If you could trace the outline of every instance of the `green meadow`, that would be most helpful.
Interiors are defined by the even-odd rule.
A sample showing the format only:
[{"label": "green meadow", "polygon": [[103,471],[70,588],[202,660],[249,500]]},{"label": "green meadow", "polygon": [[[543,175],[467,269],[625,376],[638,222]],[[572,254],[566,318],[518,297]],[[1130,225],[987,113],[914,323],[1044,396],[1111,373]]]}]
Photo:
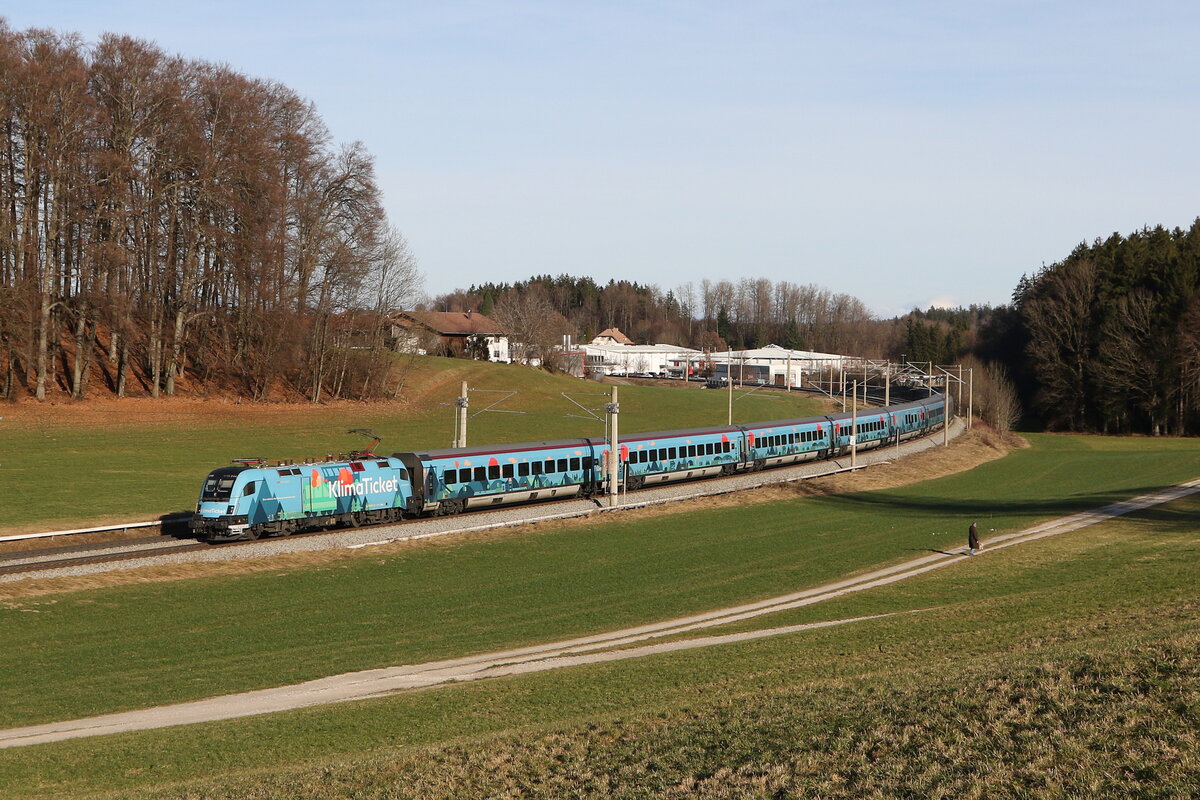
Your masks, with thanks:
[{"label": "green meadow", "polygon": [[[1192,497],[1080,531],[994,552],[894,585],[704,633],[895,612],[914,612],[805,633],[263,717],[0,751],[0,796],[308,797],[651,796],[1188,797],[1200,775],[1200,665],[1196,656],[1200,561],[1200,501]],[[279,685],[338,672],[493,650],[623,627],[790,592],[963,543],[967,524],[978,520],[984,538],[1200,476],[1200,441],[1032,436],[1033,446],[967,472],[901,489],[684,513],[368,555],[316,568],[9,599],[0,610],[0,724],[7,727]]]},{"label": "green meadow", "polygon": [[[55,529],[98,520],[141,521],[193,509],[204,475],[236,458],[303,459],[362,448],[369,440],[346,432],[358,428],[371,429],[383,438],[378,452],[450,446],[453,436],[453,402],[464,379],[471,387],[472,414],[504,398],[504,392],[518,392],[495,408],[468,420],[469,441],[496,443],[604,436],[603,410],[593,420],[562,393],[589,409],[603,409],[611,387],[517,366],[439,358],[419,359],[408,376],[407,404],[345,403],[263,407],[250,404],[117,401],[90,411],[86,405],[57,416],[53,407],[38,408],[36,416],[0,412],[0,491],[4,512],[0,527]],[[724,424],[729,411],[726,393],[699,389],[695,384],[685,389],[654,385],[620,386],[621,430],[630,432]],[[816,414],[821,405],[809,396],[760,391],[741,397],[734,404],[734,421],[750,421]]]}]

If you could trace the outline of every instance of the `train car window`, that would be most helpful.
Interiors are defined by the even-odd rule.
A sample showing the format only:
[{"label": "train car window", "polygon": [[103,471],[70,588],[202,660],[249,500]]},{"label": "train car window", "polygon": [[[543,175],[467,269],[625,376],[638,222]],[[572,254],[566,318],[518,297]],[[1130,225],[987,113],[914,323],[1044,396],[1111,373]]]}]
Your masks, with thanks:
[{"label": "train car window", "polygon": [[531,471],[532,475],[541,475],[542,471],[543,465],[541,461],[537,461],[535,462],[531,462]]},{"label": "train car window", "polygon": [[243,496],[248,496],[254,494],[256,487],[256,481],[252,481],[247,483],[243,491]]},{"label": "train car window", "polygon": [[522,462],[517,465],[517,473],[518,477],[525,477],[529,476],[530,472],[530,464],[527,462]]},{"label": "train car window", "polygon": [[381,468],[387,468],[390,466],[388,462],[384,460],[380,460],[376,462],[377,466]]},{"label": "train car window", "polygon": [[566,472],[568,468],[568,460],[564,458],[562,459],[558,459],[557,464],[557,472]]},{"label": "train car window", "polygon": [[500,475],[500,469],[499,465],[489,465],[487,469],[487,476],[489,480],[494,480],[499,479]]},{"label": "train car window", "polygon": [[486,481],[487,477],[486,473],[486,469],[483,467],[475,467],[473,473],[473,480],[479,482]]},{"label": "train car window", "polygon": [[354,461],[349,463],[350,469],[354,472],[361,472],[365,470],[365,467],[363,463],[358,461]]},{"label": "train car window", "polygon": [[546,459],[544,463],[544,472],[548,474],[555,472],[555,459]]},{"label": "train car window", "polygon": [[408,480],[409,476],[407,470],[401,469],[399,472],[399,478],[402,480]]},{"label": "train car window", "polygon": [[448,485],[457,483],[458,469],[445,469],[443,476],[443,482]]},{"label": "train car window", "polygon": [[581,459],[577,457],[570,459],[570,470],[573,472],[581,470]]},{"label": "train car window", "polygon": [[592,456],[587,456],[583,458],[583,470],[589,470],[593,469],[594,465],[594,460]]},{"label": "train car window", "polygon": [[502,466],[502,477],[506,479],[510,479],[514,477],[514,466],[510,463]]},{"label": "train car window", "polygon": [[677,458],[677,447],[672,447],[668,449],[668,459],[673,460]]}]

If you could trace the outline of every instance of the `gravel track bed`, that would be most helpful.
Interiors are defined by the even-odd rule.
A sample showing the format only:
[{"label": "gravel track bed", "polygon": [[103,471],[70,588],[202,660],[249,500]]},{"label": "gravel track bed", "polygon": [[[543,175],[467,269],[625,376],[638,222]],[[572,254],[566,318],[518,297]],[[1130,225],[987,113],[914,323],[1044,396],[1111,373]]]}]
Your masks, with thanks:
[{"label": "gravel track bed", "polygon": [[[605,498],[506,507],[494,510],[472,511],[460,516],[428,518],[397,524],[355,529],[339,529],[325,534],[261,540],[255,542],[213,546],[188,552],[166,554],[124,561],[66,566],[0,576],[0,583],[22,580],[67,577],[172,564],[267,558],[283,554],[338,549],[355,549],[394,542],[497,529],[545,521],[580,517],[733,492],[796,481],[849,470],[851,460],[847,457],[706,480],[674,484],[640,490],[631,496],[622,495],[620,505],[610,509]],[[858,455],[857,468],[887,463],[894,459],[940,446],[944,435],[938,431],[928,436],[901,444],[867,451]],[[950,425],[950,438],[955,438],[966,430],[962,418],[955,418]]]}]

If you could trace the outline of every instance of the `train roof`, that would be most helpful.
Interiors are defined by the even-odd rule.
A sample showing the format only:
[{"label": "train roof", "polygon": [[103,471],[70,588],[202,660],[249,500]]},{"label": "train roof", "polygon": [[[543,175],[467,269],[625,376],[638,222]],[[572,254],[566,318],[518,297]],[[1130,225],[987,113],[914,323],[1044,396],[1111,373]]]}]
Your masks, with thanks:
[{"label": "train roof", "polygon": [[330,455],[323,458],[314,458],[285,460],[247,459],[234,459],[234,466],[228,466],[215,469],[213,473],[220,472],[224,474],[240,472],[247,469],[261,469],[270,470],[300,467],[317,467],[351,463],[357,461],[362,462],[385,461],[392,456],[380,454],[355,453]]},{"label": "train roof", "polygon": [[420,459],[438,459],[452,457],[467,457],[526,451],[537,451],[578,447],[589,447],[595,444],[604,445],[604,439],[579,438],[575,439],[513,443],[509,444],[497,443],[461,448],[447,448],[413,451],[409,453],[394,453],[394,457],[399,458],[403,455],[414,455]]},{"label": "train roof", "polygon": [[[446,448],[412,451],[408,453],[393,453],[398,458],[404,455],[412,455],[420,459],[435,459],[479,456],[528,451],[539,451],[577,447],[606,446],[607,440],[600,438],[579,438],[571,439],[503,444],[490,444],[460,448]],[[849,418],[850,412],[839,412],[834,414],[818,415],[802,418],[795,418],[675,430],[623,433],[620,438],[623,443],[668,438],[693,437],[736,433],[745,428],[784,427],[823,422],[831,418]],[[879,413],[889,413],[923,405],[923,400],[890,405],[886,412],[881,408],[859,410],[860,416],[870,416]],[[937,399],[941,395],[931,395]]]}]

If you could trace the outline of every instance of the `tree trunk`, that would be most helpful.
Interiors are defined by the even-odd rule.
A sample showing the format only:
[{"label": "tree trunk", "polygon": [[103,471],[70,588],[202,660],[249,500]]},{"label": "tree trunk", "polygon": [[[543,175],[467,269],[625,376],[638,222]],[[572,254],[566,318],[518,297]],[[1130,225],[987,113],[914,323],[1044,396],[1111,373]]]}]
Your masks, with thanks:
[{"label": "tree trunk", "polygon": [[122,336],[119,343],[117,362],[117,386],[116,391],[117,397],[126,397],[126,389],[128,362],[128,350],[127,337]]},{"label": "tree trunk", "polygon": [[182,368],[179,363],[182,349],[185,324],[185,312],[181,309],[176,312],[174,326],[174,331],[171,355],[167,370],[166,391],[167,396],[174,396],[177,375],[182,374]]},{"label": "tree trunk", "polygon": [[83,400],[86,394],[86,384],[91,359],[95,333],[94,325],[89,327],[87,317],[87,306],[85,305],[80,309],[75,328],[75,337],[76,351],[72,374],[72,398],[76,400]]}]

